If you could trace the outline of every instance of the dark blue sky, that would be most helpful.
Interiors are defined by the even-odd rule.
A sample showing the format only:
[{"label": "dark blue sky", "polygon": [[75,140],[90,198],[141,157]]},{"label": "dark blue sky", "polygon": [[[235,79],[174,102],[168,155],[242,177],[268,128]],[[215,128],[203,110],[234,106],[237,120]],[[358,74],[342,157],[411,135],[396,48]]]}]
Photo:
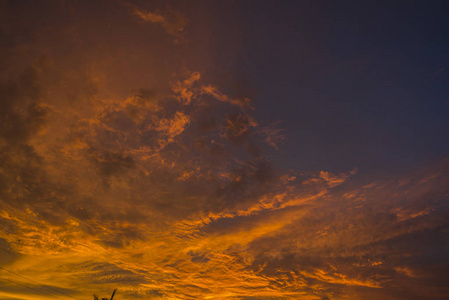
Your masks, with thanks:
[{"label": "dark blue sky", "polygon": [[282,120],[280,127],[284,128],[287,138],[279,153],[274,153],[273,159],[284,168],[307,169],[324,169],[340,171],[358,167],[361,172],[386,171],[404,169],[442,158],[448,154],[449,141],[446,137],[449,131],[449,78],[447,69],[449,65],[449,25],[447,19],[448,3],[444,1],[273,1],[242,1],[238,2],[213,2],[210,6],[214,19],[210,22],[218,25],[211,30],[216,37],[214,48],[215,75],[235,80],[237,93],[243,90],[255,97],[256,116],[268,123]]}]

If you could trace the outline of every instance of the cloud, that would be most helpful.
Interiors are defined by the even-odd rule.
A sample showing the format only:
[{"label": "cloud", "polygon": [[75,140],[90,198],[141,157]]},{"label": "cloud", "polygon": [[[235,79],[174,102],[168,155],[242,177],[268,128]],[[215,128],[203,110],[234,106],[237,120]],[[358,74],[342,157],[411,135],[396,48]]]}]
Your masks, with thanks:
[{"label": "cloud", "polygon": [[[124,36],[108,35],[109,17],[96,19],[73,3],[74,24],[52,21],[54,30],[26,28],[38,39],[8,49],[12,61],[1,62],[8,67],[1,72],[0,133],[0,245],[12,258],[1,257],[0,264],[13,271],[81,298],[96,294],[108,296],[117,287],[121,299],[149,298],[174,299],[222,298],[237,299],[376,299],[445,298],[447,292],[448,176],[448,160],[414,173],[391,175],[389,179],[375,178],[366,181],[357,178],[357,170],[339,173],[322,170],[306,172],[295,170],[287,172],[277,169],[263,150],[266,143],[277,149],[283,135],[276,123],[268,127],[254,117],[251,100],[245,97],[231,97],[210,82],[204,73],[187,71],[173,58],[172,41],[152,39],[159,36],[134,18],[160,25],[172,36],[181,37],[185,27],[170,12],[138,9],[133,15],[116,13],[112,19],[123,23]],[[2,298],[39,299],[39,292],[2,281]],[[57,10],[63,17],[69,15],[71,10],[64,5]]]},{"label": "cloud", "polygon": [[279,150],[279,145],[283,143],[286,139],[286,135],[283,133],[281,133],[285,130],[279,128],[275,128],[279,125],[280,122],[276,122],[268,126],[265,127],[260,130],[260,133],[264,135],[265,137],[264,139],[266,143],[274,148],[274,149]]},{"label": "cloud", "polygon": [[[2,253],[0,261],[0,266],[7,265],[15,261],[15,260],[19,258],[19,255],[13,251],[11,246],[9,242],[6,240],[2,238],[0,238],[0,252]],[[7,228],[2,226],[1,229],[8,232]]]},{"label": "cloud", "polygon": [[[380,288],[373,300],[383,293],[388,294],[397,293],[396,299],[406,299],[408,295],[402,295],[393,287],[400,281],[407,282],[398,278],[404,275],[415,279],[421,288],[414,288],[414,293],[423,297],[438,299],[438,294],[443,292],[441,282],[440,291],[432,295],[425,292],[428,281],[424,277],[440,278],[435,269],[442,261],[438,259],[431,261],[432,252],[445,247],[442,228],[447,228],[447,207],[437,212],[429,207],[440,207],[447,200],[448,191],[443,182],[448,178],[446,162],[432,170],[418,172],[409,178],[407,186],[401,185],[402,179],[389,181],[366,188],[362,187],[349,192],[345,189],[337,193],[332,193],[316,203],[310,213],[285,227],[275,236],[262,238],[253,242],[251,251],[257,253],[253,265],[253,269],[261,269],[264,275],[278,275],[293,272],[310,283],[317,281],[316,289],[342,296],[351,292],[350,286],[362,286]],[[403,218],[402,208],[407,207],[420,212],[422,206],[427,207],[426,213],[413,213],[411,218]],[[349,194],[355,195],[346,200],[340,196]],[[363,298],[362,294],[355,293],[352,297]],[[427,177],[431,174],[432,181],[422,181]],[[424,271],[425,276],[418,273]],[[406,264],[407,267],[397,265]]]},{"label": "cloud", "polygon": [[189,116],[188,116],[181,112],[176,112],[173,118],[174,119],[163,119],[159,120],[159,124],[157,125],[156,130],[165,133],[163,134],[167,136],[169,142],[173,141],[175,137],[179,135],[184,131],[185,127],[189,124],[190,120]]},{"label": "cloud", "polygon": [[[59,280],[53,281],[68,289],[79,288],[80,293],[88,293],[78,283],[87,281],[93,286],[120,282],[126,293],[136,293],[143,296],[158,287],[156,294],[168,296],[183,295],[188,298],[219,293],[245,296],[246,291],[270,286],[270,280],[250,269],[253,254],[245,254],[246,249],[259,238],[271,236],[304,214],[302,208],[286,210],[308,201],[292,191],[302,186],[299,181],[291,182],[290,193],[268,160],[259,155],[253,155],[245,149],[250,140],[257,142],[257,130],[250,130],[259,126],[248,113],[234,113],[235,106],[232,102],[210,101],[204,93],[195,91],[188,104],[171,95],[155,102],[138,92],[121,99],[100,98],[96,95],[90,97],[90,110],[82,106],[71,105],[69,101],[50,101],[49,113],[44,116],[40,132],[31,130],[18,146],[9,142],[4,153],[12,163],[6,165],[3,173],[11,184],[5,191],[4,223],[15,230],[14,234],[5,236],[6,243],[14,244],[14,251],[26,256],[39,255],[41,260],[29,265],[22,260],[12,264],[12,269],[31,274],[40,267],[49,274],[61,274],[61,269],[45,266],[45,260],[60,257],[56,265],[69,263],[75,255],[70,274],[77,274],[75,284]],[[211,108],[210,112],[217,121],[206,131],[198,131],[195,122],[201,122],[204,102]],[[213,146],[220,144],[224,151],[217,161]],[[260,295],[275,296],[280,290],[271,288]],[[235,280],[248,282],[244,287],[235,287]],[[50,275],[37,278],[43,282],[54,280]],[[102,268],[92,268],[89,261],[94,261]],[[32,155],[24,155],[20,148],[28,149]],[[96,279],[84,277],[78,274],[92,274]],[[199,137],[207,142],[202,145],[196,143]],[[35,120],[24,119],[23,123],[31,123]],[[54,87],[44,86],[47,92]],[[65,123],[63,131],[58,128]],[[142,291],[136,290],[137,284]]]},{"label": "cloud", "polygon": [[39,102],[39,86],[36,80],[37,71],[31,66],[23,70],[17,78],[11,78],[0,86],[2,112],[0,114],[0,119],[2,123],[1,132],[1,137],[9,143],[17,144],[27,139],[30,135],[38,130],[45,115],[45,105]]},{"label": "cloud", "polygon": [[250,103],[250,99],[245,97],[236,99],[231,98],[224,94],[219,91],[215,86],[211,85],[204,85],[206,86],[202,86],[202,92],[207,95],[209,95],[213,97],[217,100],[223,102],[229,103],[236,106],[240,107],[243,110],[250,108],[251,109]]},{"label": "cloud", "polygon": [[200,78],[200,74],[197,72],[193,72],[185,79],[176,82],[172,84],[172,89],[174,93],[177,100],[182,103],[186,105],[190,104],[192,100],[193,97],[197,97],[198,92],[193,90],[194,85]]},{"label": "cloud", "polygon": [[172,10],[167,10],[168,14],[162,14],[159,12],[154,12],[135,7],[134,6],[133,12],[137,17],[144,21],[159,24],[163,27],[166,33],[175,37],[177,42],[184,41],[184,31],[186,26],[188,22],[186,18],[179,12]]}]

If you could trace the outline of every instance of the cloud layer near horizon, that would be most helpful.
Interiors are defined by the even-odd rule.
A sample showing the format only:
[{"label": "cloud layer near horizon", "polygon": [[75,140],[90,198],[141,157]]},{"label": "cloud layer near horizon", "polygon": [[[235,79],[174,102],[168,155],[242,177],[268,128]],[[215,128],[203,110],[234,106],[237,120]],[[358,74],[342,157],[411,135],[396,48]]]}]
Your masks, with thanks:
[{"label": "cloud layer near horizon", "polygon": [[[46,4],[45,9],[59,13],[46,21],[17,6],[10,6],[3,33],[10,43],[2,49],[0,129],[0,246],[2,253],[0,267],[33,279],[34,283],[1,269],[0,299],[44,299],[42,292],[52,292],[36,283],[42,283],[77,299],[98,293],[105,296],[118,287],[120,299],[148,298],[179,299],[446,299],[448,294],[448,233],[449,164],[445,161],[414,173],[360,183],[354,179],[358,170],[350,168],[339,175],[324,171],[309,172],[277,170],[265,153],[269,147],[277,148],[284,137],[279,129],[254,118],[251,99],[230,93],[208,81],[201,72],[187,70],[179,53],[188,46],[186,18],[172,9],[152,9],[114,3],[101,17],[75,3],[67,4]],[[118,18],[122,22],[110,32]]]}]

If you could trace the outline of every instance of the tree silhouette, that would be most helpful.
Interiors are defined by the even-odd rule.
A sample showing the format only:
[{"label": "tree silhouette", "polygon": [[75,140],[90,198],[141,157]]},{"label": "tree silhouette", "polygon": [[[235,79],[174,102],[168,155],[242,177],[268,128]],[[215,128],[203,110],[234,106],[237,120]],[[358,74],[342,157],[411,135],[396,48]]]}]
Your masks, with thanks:
[{"label": "tree silhouette", "polygon": [[[114,289],[113,293],[112,294],[110,299],[106,298],[102,298],[102,300],[113,300],[113,298],[117,290],[118,289]],[[97,296],[94,294],[93,297],[94,295],[94,300],[99,300]]]}]

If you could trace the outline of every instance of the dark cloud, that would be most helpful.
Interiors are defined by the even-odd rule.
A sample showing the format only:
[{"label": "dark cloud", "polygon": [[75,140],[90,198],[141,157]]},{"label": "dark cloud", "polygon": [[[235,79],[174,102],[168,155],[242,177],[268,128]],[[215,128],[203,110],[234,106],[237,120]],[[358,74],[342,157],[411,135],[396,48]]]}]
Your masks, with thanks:
[{"label": "dark cloud", "polygon": [[[0,251],[2,254],[0,260],[0,266],[7,265],[19,258],[19,254],[14,252],[10,244],[7,240],[0,238]],[[4,231],[11,232],[2,224],[0,228]],[[15,241],[18,242],[20,241]]]},{"label": "dark cloud", "polygon": [[[444,164],[428,171],[427,175],[417,174],[404,180],[379,183],[352,191],[345,190],[335,194],[320,204],[305,217],[296,221],[285,227],[276,235],[260,238],[252,242],[250,251],[257,254],[251,268],[269,276],[280,277],[280,275],[293,273],[307,281],[311,285],[318,285],[320,290],[341,295],[348,293],[348,286],[363,286],[385,289],[385,294],[395,294],[397,299],[405,299],[413,295],[419,298],[439,299],[439,294],[444,294],[445,275],[440,273],[447,263],[447,245],[444,230],[448,225],[447,221],[448,209],[445,204],[448,198],[448,190],[444,183],[448,175]],[[413,292],[404,292],[412,280],[416,285]],[[433,293],[429,293],[427,287],[433,281]],[[422,178],[432,178],[430,181]]]},{"label": "dark cloud", "polygon": [[21,72],[17,79],[9,79],[9,82],[2,82],[0,89],[0,105],[1,109],[0,118],[2,125],[0,133],[5,142],[9,144],[18,144],[25,141],[34,133],[39,130],[45,116],[45,107],[39,106],[39,86],[36,72],[31,66]]}]

